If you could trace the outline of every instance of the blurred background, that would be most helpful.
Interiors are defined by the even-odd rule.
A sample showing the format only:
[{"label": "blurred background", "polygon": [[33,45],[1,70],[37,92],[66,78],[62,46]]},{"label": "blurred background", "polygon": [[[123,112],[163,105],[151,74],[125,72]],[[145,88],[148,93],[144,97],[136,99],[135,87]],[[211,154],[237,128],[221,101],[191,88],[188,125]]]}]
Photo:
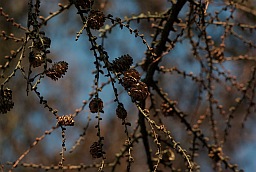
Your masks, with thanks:
[{"label": "blurred background", "polygon": [[[228,1],[219,0],[209,3],[205,25],[207,33],[220,56],[215,54],[214,68],[212,84],[212,92],[215,102],[213,112],[216,123],[217,141],[222,147],[223,154],[229,157],[229,161],[245,171],[254,171],[256,167],[255,161],[256,157],[255,96],[255,27],[256,15],[255,2],[251,0],[236,2],[236,6],[228,5]],[[178,101],[178,106],[184,113],[188,114],[187,119],[191,126],[200,124],[200,128],[205,136],[209,137],[210,143],[214,144],[211,125],[209,104],[207,91],[200,82],[191,79],[190,74],[207,82],[207,57],[207,51],[203,49],[206,45],[198,28],[200,17],[191,20],[190,29],[186,28],[191,7],[188,2],[179,14],[180,23],[174,25],[177,31],[170,34],[169,40],[178,39],[171,51],[160,61],[160,66],[174,70],[164,73],[160,71],[155,74],[154,78],[172,101]],[[47,55],[53,62],[66,61],[69,65],[68,71],[62,79],[54,81],[47,77],[43,78],[38,86],[38,90],[51,107],[58,110],[58,115],[65,115],[74,113],[83,106],[83,101],[88,101],[90,93],[94,92],[95,59],[85,31],[76,42],[76,34],[83,26],[80,18],[74,5],[50,20],[41,29],[51,40],[50,54]],[[15,162],[30,146],[35,140],[56,125],[56,117],[42,104],[34,92],[26,93],[27,83],[20,71],[5,85],[13,91],[14,108],[6,114],[0,114],[0,164],[4,172],[12,167],[7,162]],[[92,164],[101,160],[91,158],[89,147],[97,140],[95,125],[97,121],[87,106],[75,118],[75,126],[66,128],[66,148],[64,164]],[[105,139],[103,148],[106,153],[106,163],[115,161],[115,154],[121,151],[126,139],[121,119],[117,119],[115,110],[117,105],[114,101],[115,97],[111,84],[107,84],[98,95],[104,101],[104,114],[102,114],[101,131]],[[152,14],[166,12],[171,6],[171,2],[164,0],[152,0],[146,1],[132,0],[128,1],[110,0],[96,0],[93,6],[94,9],[100,9],[105,15],[111,14],[122,19],[150,11]],[[146,57],[145,53],[147,48],[140,38],[135,38],[126,27],[121,30],[118,26],[113,28],[104,40],[104,47],[110,57],[109,61],[128,53],[133,59],[135,66],[141,63]],[[37,144],[21,162],[49,166],[53,165],[57,166],[61,158],[60,154],[62,147],[61,129],[59,127]],[[188,132],[182,122],[175,116],[165,116],[152,110],[150,116],[158,122],[162,121],[175,139],[190,153],[192,137]],[[27,23],[28,1],[9,0],[7,1],[0,1],[0,5],[5,13],[26,28]],[[128,112],[127,120],[132,124],[128,129],[131,134],[136,130],[138,119],[138,110],[122,86],[116,82],[119,98]],[[131,167],[131,171],[148,171],[147,162],[142,141],[138,141],[133,147],[134,162]],[[200,143],[194,160],[200,167],[200,171],[220,171],[214,168],[213,161],[208,157],[209,152]],[[143,20],[139,22],[135,21],[130,22],[130,28],[138,29],[140,34],[144,33],[146,41],[150,44],[155,30],[152,26],[160,20]],[[3,66],[6,62],[5,56],[10,56],[12,50],[17,50],[23,43],[5,39],[1,35],[0,46],[0,62]],[[40,14],[46,18],[50,13],[60,10],[58,3],[65,5],[70,2],[67,0],[53,0],[49,1],[41,0]],[[5,31],[8,35],[12,33],[18,38],[25,37],[25,31],[12,26],[11,22],[6,22],[5,17],[0,16],[0,31]],[[183,158],[177,154],[173,163],[174,167],[182,171],[186,169]],[[4,71],[4,78],[0,78],[1,83],[10,75],[19,59],[14,59],[8,69]],[[123,158],[117,167],[116,171],[125,171],[127,159]],[[39,171],[44,169],[23,168],[19,166],[13,171]],[[157,110],[161,108],[162,99],[156,96],[154,102]],[[79,145],[70,153],[77,140],[86,130],[86,133]],[[25,71],[29,71],[29,62],[25,57],[22,63]],[[231,113],[232,117],[227,137],[224,132]],[[33,68],[33,74],[42,72],[44,67]],[[136,68],[144,78],[146,73],[140,66]],[[108,78],[100,75],[100,84],[106,83]],[[154,153],[156,148],[152,138],[150,142]],[[161,165],[158,170],[166,171],[171,170]],[[94,36],[100,36],[100,31],[93,31]],[[106,20],[105,25],[111,25],[110,21]],[[192,50],[197,47],[197,56]],[[92,168],[87,171],[95,171],[98,169]],[[98,43],[101,44],[101,39],[97,39]],[[193,46],[193,41],[199,45]],[[148,102],[148,109],[152,100]],[[243,92],[242,88],[248,90]],[[234,113],[231,108],[235,108]]]}]

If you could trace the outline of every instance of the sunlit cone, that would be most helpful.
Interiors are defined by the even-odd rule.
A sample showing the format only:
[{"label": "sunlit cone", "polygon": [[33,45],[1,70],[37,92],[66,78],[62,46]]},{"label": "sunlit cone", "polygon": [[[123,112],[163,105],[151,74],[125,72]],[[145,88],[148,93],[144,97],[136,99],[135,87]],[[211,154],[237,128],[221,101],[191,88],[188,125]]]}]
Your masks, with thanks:
[{"label": "sunlit cone", "polygon": [[126,76],[124,76],[122,79],[122,86],[126,89],[127,89],[131,88],[134,84],[138,83],[138,79],[137,81],[134,77]]},{"label": "sunlit cone", "polygon": [[29,57],[29,61],[32,66],[32,67],[36,68],[34,67],[38,67],[42,65],[45,61],[45,54],[38,52],[40,53],[35,54],[34,52],[30,52]]},{"label": "sunlit cone", "polygon": [[9,89],[7,88],[3,90],[1,88],[0,99],[0,113],[4,114],[11,110],[13,108],[14,104],[14,102],[12,100],[12,91]]},{"label": "sunlit cone", "polygon": [[103,111],[103,101],[99,98],[94,98],[94,100],[93,98],[89,104],[89,108],[92,113],[104,112]]},{"label": "sunlit cone", "polygon": [[130,69],[131,64],[132,66],[133,61],[132,57],[128,54],[126,55],[124,55],[114,60],[111,66],[111,70],[118,73],[119,72],[124,72],[128,70],[129,69]]},{"label": "sunlit cone", "polygon": [[66,72],[68,68],[68,63],[63,61],[61,61],[54,64],[54,65],[45,72],[47,76],[54,80],[58,80],[59,78],[63,77],[63,76]]},{"label": "sunlit cone", "polygon": [[130,69],[124,72],[124,76],[127,76],[125,77],[129,76],[133,77],[137,80],[140,80],[140,76],[139,72],[135,69]]},{"label": "sunlit cone", "polygon": [[119,105],[118,103],[118,106],[116,110],[116,114],[118,118],[123,119],[125,119],[127,116],[127,112],[123,106],[124,105],[120,103]]},{"label": "sunlit cone", "polygon": [[135,84],[139,82],[140,78],[140,76],[139,72],[135,69],[130,69],[124,72],[124,77],[122,79],[122,84],[125,89],[129,89],[131,87]]},{"label": "sunlit cone", "polygon": [[63,115],[65,116],[60,116],[56,119],[58,120],[57,123],[58,126],[74,126],[74,122],[73,117],[72,115]]},{"label": "sunlit cone", "polygon": [[98,30],[103,26],[105,21],[105,17],[104,13],[98,10],[91,10],[89,15],[88,16],[88,27],[92,28],[90,29]]},{"label": "sunlit cone", "polygon": [[100,142],[95,142],[91,145],[90,150],[90,154],[91,154],[93,158],[101,158],[103,156],[102,145]]},{"label": "sunlit cone", "polygon": [[143,82],[139,81],[141,82],[137,82],[139,83],[133,85],[130,90],[130,92],[129,90],[130,95],[134,101],[142,101],[146,99],[149,94],[147,85]]}]

